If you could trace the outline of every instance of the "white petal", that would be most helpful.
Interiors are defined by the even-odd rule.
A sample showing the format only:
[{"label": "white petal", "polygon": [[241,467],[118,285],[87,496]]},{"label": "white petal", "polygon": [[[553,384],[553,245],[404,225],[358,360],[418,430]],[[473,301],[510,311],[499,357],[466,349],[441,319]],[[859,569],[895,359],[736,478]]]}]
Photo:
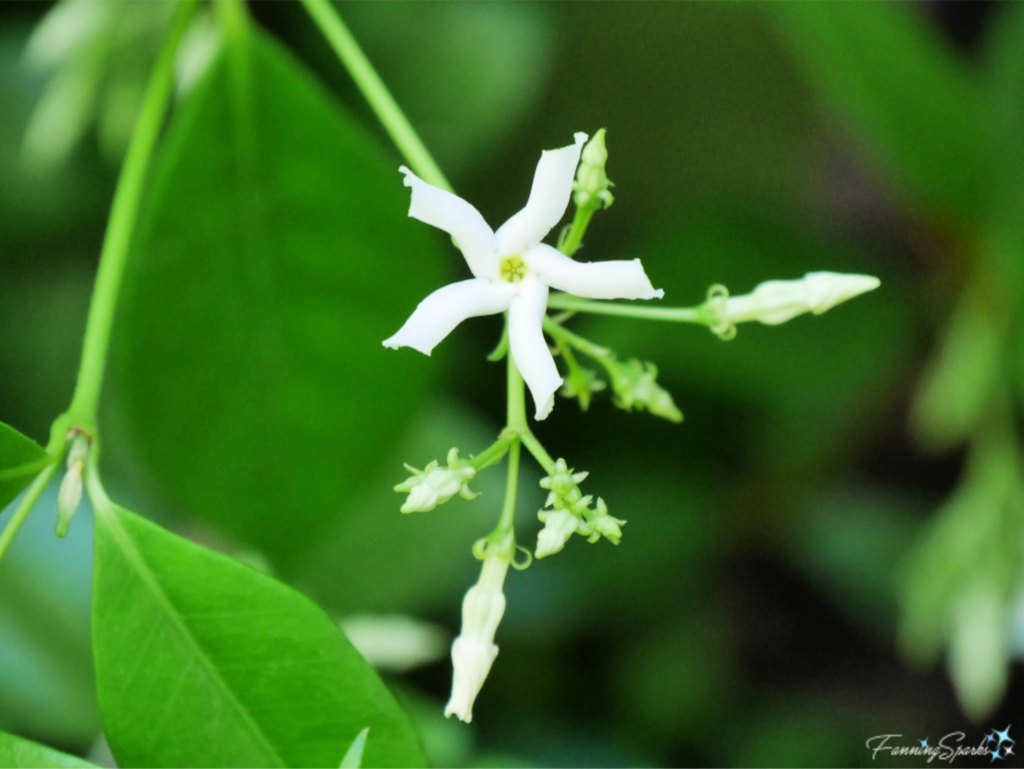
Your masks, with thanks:
[{"label": "white petal", "polygon": [[575,133],[575,144],[554,150],[544,151],[536,169],[529,198],[525,207],[502,225],[497,232],[498,254],[503,255],[518,253],[540,242],[563,217],[568,206],[572,191],[572,185],[582,148],[588,137],[583,133]]},{"label": "white petal", "polygon": [[405,186],[412,188],[412,193],[409,216],[448,232],[456,241],[475,277],[495,279],[497,275],[496,237],[481,215],[470,203],[451,193],[433,186],[420,179],[404,166],[399,169],[405,176]]},{"label": "white petal", "polygon": [[563,380],[559,375],[553,359],[542,332],[542,322],[547,306],[548,287],[534,275],[530,274],[519,284],[519,294],[512,299],[509,308],[509,325],[510,347],[513,358],[531,392],[535,406],[535,419],[544,420],[553,408],[554,394],[562,384]]},{"label": "white petal", "polygon": [[421,302],[411,316],[397,333],[383,342],[383,346],[395,349],[405,346],[413,348],[427,355],[460,323],[467,318],[498,313],[506,310],[515,291],[511,284],[476,278],[450,284],[434,292]]},{"label": "white petal", "polygon": [[541,280],[549,286],[582,297],[596,299],[642,299],[661,298],[664,293],[661,289],[655,290],[645,272],[639,259],[585,263],[578,262],[566,256],[554,248],[545,244],[540,244],[524,252],[523,259],[530,270],[538,274]]},{"label": "white petal", "polygon": [[807,288],[808,305],[814,314],[820,314],[838,304],[879,287],[880,281],[877,277],[857,274],[846,274],[830,272],[812,272],[806,274],[804,278]]}]

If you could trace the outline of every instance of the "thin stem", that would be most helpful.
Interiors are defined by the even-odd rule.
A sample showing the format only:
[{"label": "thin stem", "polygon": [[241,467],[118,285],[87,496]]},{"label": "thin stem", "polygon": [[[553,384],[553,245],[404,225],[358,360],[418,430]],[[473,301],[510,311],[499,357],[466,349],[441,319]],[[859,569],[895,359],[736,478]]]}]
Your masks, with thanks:
[{"label": "thin stem", "polygon": [[579,350],[590,357],[600,360],[608,358],[612,353],[607,348],[601,347],[558,324],[549,316],[545,316],[543,323],[544,330],[558,342],[564,343]]},{"label": "thin stem", "polygon": [[28,489],[9,520],[0,535],[0,557],[1,559],[41,495],[54,475],[60,463],[55,460],[38,475]]},{"label": "thin stem", "polygon": [[301,0],[304,6],[340,59],[393,141],[415,172],[428,183],[451,192],[451,187],[440,169],[335,9],[328,0]]},{"label": "thin stem", "polygon": [[523,444],[541,466],[550,476],[554,471],[555,461],[531,432],[528,431],[521,433],[520,438]]},{"label": "thin stem", "polygon": [[598,314],[654,320],[690,323],[708,325],[699,308],[688,307],[678,308],[655,308],[608,302],[598,302],[560,294],[554,294],[549,297],[548,308],[559,309]]},{"label": "thin stem", "polygon": [[496,530],[500,534],[511,532],[513,528],[518,481],[519,465],[521,446],[519,439],[514,439],[511,444],[509,450],[509,461],[506,494],[503,507]]},{"label": "thin stem", "polygon": [[478,471],[497,464],[500,460],[508,451],[513,440],[510,438],[501,437],[481,453],[473,457],[470,463],[472,467]]},{"label": "thin stem", "polygon": [[595,209],[577,207],[571,228],[564,240],[559,245],[559,249],[567,256],[572,257],[578,251],[582,244],[582,239]]},{"label": "thin stem", "polygon": [[175,9],[170,26],[149,81],[117,186],[102,250],[86,328],[80,368],[75,393],[68,413],[74,423],[95,434],[98,408],[110,337],[125,265],[137,221],[140,199],[153,152],[168,108],[175,74],[174,66],[178,46],[190,20],[195,0],[181,0]]}]

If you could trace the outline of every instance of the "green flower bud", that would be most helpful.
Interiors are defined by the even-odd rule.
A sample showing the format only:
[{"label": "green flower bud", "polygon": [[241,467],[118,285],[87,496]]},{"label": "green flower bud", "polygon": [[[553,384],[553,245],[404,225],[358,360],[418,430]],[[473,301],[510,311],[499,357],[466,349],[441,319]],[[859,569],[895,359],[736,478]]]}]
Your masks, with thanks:
[{"label": "green flower bud", "polygon": [[673,422],[682,422],[683,415],[674,402],[670,393],[658,385],[656,381],[658,371],[655,365],[649,362],[643,363],[635,358],[625,362],[612,361],[608,366],[612,381],[612,386],[616,394],[615,403],[618,407],[628,411],[633,409],[644,410]]},{"label": "green flower bud", "polygon": [[609,189],[613,184],[607,177],[605,169],[608,153],[605,144],[605,129],[600,129],[584,147],[573,187],[575,191],[574,201],[577,207],[583,209],[597,210],[603,207],[607,208],[613,203],[614,199]]},{"label": "green flower bud", "polygon": [[448,501],[457,493],[467,499],[471,499],[477,495],[469,489],[468,482],[476,475],[476,470],[468,460],[459,460],[457,448],[452,448],[447,457],[448,468],[442,468],[437,461],[432,461],[422,472],[408,465],[405,467],[414,474],[401,484],[395,486],[395,491],[409,493],[409,496],[401,508],[402,513],[423,512],[430,511],[438,505]]},{"label": "green flower bud", "polygon": [[58,494],[56,535],[62,538],[66,536],[72,519],[80,505],[83,493],[83,475],[90,442],[86,435],[77,433],[73,439],[67,460],[67,471],[61,483]]}]

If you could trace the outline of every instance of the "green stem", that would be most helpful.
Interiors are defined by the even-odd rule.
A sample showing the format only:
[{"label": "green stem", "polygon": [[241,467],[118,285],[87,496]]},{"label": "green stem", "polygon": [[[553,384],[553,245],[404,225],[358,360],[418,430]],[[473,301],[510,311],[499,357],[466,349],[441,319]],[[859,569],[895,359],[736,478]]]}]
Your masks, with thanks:
[{"label": "green stem", "polygon": [[124,270],[138,216],[140,199],[152,156],[169,104],[175,73],[174,67],[177,49],[190,20],[195,0],[181,0],[178,4],[149,81],[116,189],[102,251],[88,318],[77,385],[68,414],[71,421],[95,436],[97,414],[111,332]]},{"label": "green stem", "polygon": [[550,475],[554,472],[555,461],[538,440],[531,432],[527,431],[520,436],[522,443],[546,472]]},{"label": "green stem", "polygon": [[41,495],[54,475],[60,463],[55,460],[38,475],[28,489],[9,520],[0,535],[0,557],[1,559]]},{"label": "green stem", "polygon": [[549,309],[558,309],[606,315],[707,325],[707,320],[702,315],[699,308],[686,307],[680,308],[665,308],[647,307],[600,301],[592,301],[561,294],[554,294],[549,297],[548,304]]},{"label": "green stem", "polygon": [[509,450],[508,476],[505,500],[495,534],[505,534],[513,530],[518,481],[519,464],[521,445],[519,440],[515,439],[511,443]]},{"label": "green stem", "polygon": [[478,471],[497,464],[500,460],[508,451],[513,441],[509,438],[501,437],[485,450],[471,459],[471,466]]},{"label": "green stem", "polygon": [[367,100],[383,126],[414,171],[423,179],[432,185],[451,191],[449,183],[337,12],[328,0],[301,0],[304,6],[340,59]]},{"label": "green stem", "polygon": [[548,315],[543,320],[543,329],[558,342],[566,344],[579,350],[592,358],[599,360],[607,359],[612,354],[607,348],[601,347],[558,324]]},{"label": "green stem", "polygon": [[582,239],[595,209],[577,207],[571,229],[565,238],[559,245],[559,249],[567,256],[572,257],[579,249],[582,245]]}]

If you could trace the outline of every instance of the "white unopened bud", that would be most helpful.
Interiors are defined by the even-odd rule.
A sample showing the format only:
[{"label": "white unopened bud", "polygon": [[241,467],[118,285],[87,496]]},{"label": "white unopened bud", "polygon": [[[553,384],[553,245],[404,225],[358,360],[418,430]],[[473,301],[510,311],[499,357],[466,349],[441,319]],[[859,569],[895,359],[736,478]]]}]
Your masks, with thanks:
[{"label": "white unopened bud", "polygon": [[89,438],[79,432],[73,439],[67,460],[67,470],[59,489],[57,511],[56,535],[62,538],[66,536],[72,518],[80,505],[83,493],[83,475],[89,447]]},{"label": "white unopened bud", "polygon": [[797,280],[774,280],[761,283],[750,294],[728,298],[725,303],[725,322],[730,323],[756,321],[771,325],[783,323],[803,313],[821,314],[838,304],[878,287],[880,283],[879,279],[873,276],[827,272],[812,272]]},{"label": "white unopened bud", "polygon": [[569,539],[577,530],[580,524],[580,519],[568,509],[558,509],[550,511],[542,511],[539,516],[545,525],[538,535],[535,557],[540,559],[561,551]]},{"label": "white unopened bud", "polygon": [[444,711],[446,718],[455,715],[466,723],[471,722],[473,706],[498,652],[494,637],[505,610],[506,602],[502,590],[504,580],[515,551],[513,536],[509,534],[503,542],[490,544],[484,553],[482,570],[478,583],[467,592],[462,605],[462,626],[460,634],[453,643],[451,653],[454,670],[452,693]]},{"label": "white unopened bud", "polygon": [[402,483],[394,487],[397,492],[409,492],[409,496],[401,507],[402,513],[423,512],[430,511],[438,505],[448,501],[457,493],[468,499],[477,495],[469,489],[468,483],[477,472],[470,462],[458,459],[458,449],[452,448],[447,457],[448,467],[443,469],[436,461],[430,463],[422,472],[406,465],[406,468],[414,474]]}]

